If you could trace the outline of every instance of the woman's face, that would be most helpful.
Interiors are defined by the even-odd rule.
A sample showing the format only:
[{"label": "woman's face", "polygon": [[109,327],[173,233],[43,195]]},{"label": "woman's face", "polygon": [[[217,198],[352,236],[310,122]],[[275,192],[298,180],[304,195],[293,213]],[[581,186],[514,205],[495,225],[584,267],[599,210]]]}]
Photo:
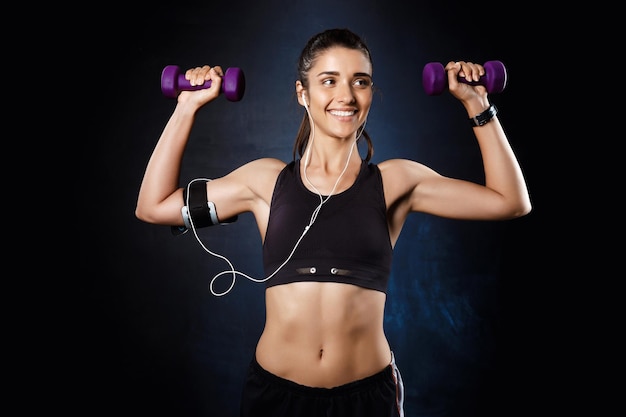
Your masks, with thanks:
[{"label": "woman's face", "polygon": [[300,101],[305,100],[312,118],[315,125],[315,135],[325,135],[336,138],[345,139],[354,139],[356,131],[365,121],[371,106],[373,93],[372,86],[372,67],[370,62],[361,51],[340,47],[334,47],[324,52],[318,57],[308,73],[308,87],[305,91],[300,87]]}]

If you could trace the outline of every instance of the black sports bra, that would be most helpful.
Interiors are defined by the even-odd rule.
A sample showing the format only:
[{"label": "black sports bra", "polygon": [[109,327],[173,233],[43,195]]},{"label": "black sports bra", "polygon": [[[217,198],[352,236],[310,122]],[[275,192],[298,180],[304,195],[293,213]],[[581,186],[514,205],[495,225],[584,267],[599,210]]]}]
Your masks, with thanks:
[{"label": "black sports bra", "polygon": [[[315,221],[301,241],[289,261],[272,277],[266,281],[266,287],[302,281],[335,282],[350,284],[386,292],[391,268],[392,255],[381,174],[377,165],[363,161],[360,172],[355,182],[348,190],[331,196],[323,205]],[[272,275],[287,259],[308,224],[315,209],[320,203],[320,197],[306,188],[300,176],[300,159],[288,164],[279,174],[273,193],[267,230],[263,246],[263,260],[266,277]]]}]

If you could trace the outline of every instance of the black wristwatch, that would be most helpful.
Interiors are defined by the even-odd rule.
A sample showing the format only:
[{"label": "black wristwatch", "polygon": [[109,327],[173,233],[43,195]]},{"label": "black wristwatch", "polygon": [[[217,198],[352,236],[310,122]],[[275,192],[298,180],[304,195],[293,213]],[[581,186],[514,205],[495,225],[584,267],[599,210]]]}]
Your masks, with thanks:
[{"label": "black wristwatch", "polygon": [[497,113],[497,109],[495,105],[491,104],[490,107],[481,113],[469,119],[470,123],[472,127],[477,127],[482,126],[489,122]]}]

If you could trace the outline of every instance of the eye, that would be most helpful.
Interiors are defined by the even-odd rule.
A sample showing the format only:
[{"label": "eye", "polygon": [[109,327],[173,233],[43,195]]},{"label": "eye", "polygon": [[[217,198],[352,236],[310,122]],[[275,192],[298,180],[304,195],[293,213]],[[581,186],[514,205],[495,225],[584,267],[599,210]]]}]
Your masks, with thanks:
[{"label": "eye", "polygon": [[369,87],[372,83],[373,82],[369,79],[363,78],[358,78],[360,79],[356,79],[353,83],[355,86],[364,87]]},{"label": "eye", "polygon": [[325,85],[329,85],[327,86],[333,85],[335,84],[335,80],[331,78],[326,79],[322,80],[322,84]]}]

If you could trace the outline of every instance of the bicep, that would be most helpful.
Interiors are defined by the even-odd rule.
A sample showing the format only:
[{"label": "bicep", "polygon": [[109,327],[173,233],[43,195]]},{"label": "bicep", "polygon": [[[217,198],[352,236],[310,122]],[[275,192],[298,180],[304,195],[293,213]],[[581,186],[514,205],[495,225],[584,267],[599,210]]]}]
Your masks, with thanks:
[{"label": "bicep", "polygon": [[253,212],[257,218],[263,207],[269,207],[271,197],[276,179],[284,163],[270,159],[260,159],[249,163],[240,167],[223,177],[207,182],[207,198],[215,204],[219,219],[226,219],[245,212]]},{"label": "bicep", "polygon": [[250,185],[237,176],[232,173],[223,177],[217,178],[206,183],[207,193],[207,200],[215,204],[216,210],[220,219],[224,219],[232,217],[251,210],[251,203],[253,196]]}]

